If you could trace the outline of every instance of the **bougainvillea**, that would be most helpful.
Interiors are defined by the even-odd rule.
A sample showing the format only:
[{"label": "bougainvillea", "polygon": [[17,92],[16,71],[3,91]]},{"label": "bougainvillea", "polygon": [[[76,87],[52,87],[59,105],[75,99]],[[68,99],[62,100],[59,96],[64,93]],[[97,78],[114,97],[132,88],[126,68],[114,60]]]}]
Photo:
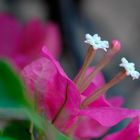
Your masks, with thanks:
[{"label": "bougainvillea", "polygon": [[[100,136],[104,134],[108,129],[110,127],[116,124],[122,120],[126,118],[132,118],[137,116],[140,114],[140,110],[130,110],[126,108],[121,108],[120,106],[122,103],[122,98],[118,97],[107,100],[105,97],[105,93],[109,88],[118,83],[125,78],[128,74],[126,67],[122,70],[109,82],[105,84],[102,76],[100,72],[111,60],[120,50],[121,46],[118,40],[113,41],[109,48],[109,43],[106,41],[102,41],[98,35],[91,36],[87,33],[85,43],[87,43],[91,46],[88,49],[84,62],[79,72],[73,81],[68,77],[62,68],[59,63],[51,54],[46,47],[43,47],[42,52],[42,57],[33,62],[25,67],[22,72],[23,77],[27,85],[32,92],[32,97],[35,93],[37,95],[38,103],[39,108],[54,125],[65,134],[69,135],[78,139],[87,139]],[[95,55],[98,49],[102,49],[107,51],[100,62],[93,68],[89,66]],[[135,79],[139,78],[139,73],[131,69],[137,75],[131,75]],[[118,103],[115,105],[116,101]]]}]

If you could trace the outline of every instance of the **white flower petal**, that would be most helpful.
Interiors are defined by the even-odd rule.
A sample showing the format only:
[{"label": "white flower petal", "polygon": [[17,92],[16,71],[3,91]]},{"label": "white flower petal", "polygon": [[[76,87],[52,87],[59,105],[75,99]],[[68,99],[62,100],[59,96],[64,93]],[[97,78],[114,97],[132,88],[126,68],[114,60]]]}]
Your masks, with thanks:
[{"label": "white flower petal", "polygon": [[133,63],[129,63],[126,58],[123,57],[121,60],[121,62],[122,62],[119,66],[124,68],[126,71],[128,76],[129,74],[131,76],[133,80],[136,79],[138,79],[140,77],[140,73],[139,72],[135,70],[135,64]]},{"label": "white flower petal", "polygon": [[102,50],[107,51],[107,48],[109,48],[109,44],[108,41],[104,40],[102,41],[100,36],[98,34],[94,34],[92,37],[90,34],[86,34],[85,36],[86,40],[84,42],[91,45],[95,50],[98,49],[104,49]]}]

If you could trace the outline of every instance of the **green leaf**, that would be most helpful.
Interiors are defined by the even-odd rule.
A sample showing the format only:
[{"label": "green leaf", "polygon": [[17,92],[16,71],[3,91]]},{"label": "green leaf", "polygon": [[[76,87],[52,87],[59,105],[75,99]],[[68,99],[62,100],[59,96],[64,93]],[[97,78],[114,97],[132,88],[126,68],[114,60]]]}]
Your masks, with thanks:
[{"label": "green leaf", "polygon": [[0,140],[17,140],[9,137],[1,137],[0,135]]},{"label": "green leaf", "polygon": [[44,123],[41,118],[35,110],[33,106],[34,106],[32,102],[31,101],[30,102],[26,94],[26,91],[21,80],[18,75],[13,69],[6,61],[2,60],[0,60],[0,119],[10,119],[25,120],[29,120],[35,124],[38,128],[43,130],[44,129],[42,124]]},{"label": "green leaf", "polygon": [[57,132],[56,136],[56,140],[72,140],[70,138],[66,136],[59,132]]},{"label": "green leaf", "polygon": [[17,75],[12,69],[10,65],[4,61],[1,60],[0,63],[0,107],[4,107],[2,108],[9,107],[17,107],[26,106],[27,104],[26,98],[25,98],[26,96],[24,94],[25,90],[21,81]]}]

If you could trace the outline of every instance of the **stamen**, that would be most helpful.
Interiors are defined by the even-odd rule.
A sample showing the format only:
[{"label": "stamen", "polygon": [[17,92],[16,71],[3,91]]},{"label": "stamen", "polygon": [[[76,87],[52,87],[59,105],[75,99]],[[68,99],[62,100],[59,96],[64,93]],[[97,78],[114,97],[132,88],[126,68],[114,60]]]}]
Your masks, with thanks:
[{"label": "stamen", "polygon": [[127,74],[125,70],[121,71],[109,82],[99,89],[98,89],[92,93],[82,102],[81,107],[83,108],[87,106],[91,103],[93,102],[106,92],[107,90],[121,81],[127,76]]},{"label": "stamen", "polygon": [[115,40],[113,40],[111,46],[111,47],[101,60],[97,65],[93,71],[94,72],[92,72],[84,79],[82,85],[81,83],[80,89],[79,89],[81,93],[89,86],[93,79],[100,70],[104,68],[107,64],[109,64],[112,59],[114,56],[116,54],[120,51],[121,47],[121,45],[119,41]]}]

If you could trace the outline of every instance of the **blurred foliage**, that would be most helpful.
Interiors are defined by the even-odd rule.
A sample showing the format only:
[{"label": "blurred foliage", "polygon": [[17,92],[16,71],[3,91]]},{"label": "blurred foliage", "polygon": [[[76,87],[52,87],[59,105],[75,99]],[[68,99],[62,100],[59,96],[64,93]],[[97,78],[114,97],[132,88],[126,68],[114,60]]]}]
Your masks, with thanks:
[{"label": "blurred foliage", "polygon": [[10,107],[14,108],[25,107],[29,106],[29,105],[24,94],[24,92],[25,92],[22,84],[15,72],[13,72],[9,65],[4,61],[0,61],[0,107],[2,108],[6,108]]},{"label": "blurred foliage", "polygon": [[56,138],[55,136],[56,140],[72,140],[70,138],[57,131],[56,132],[55,134]]},{"label": "blurred foliage", "polygon": [[0,137],[0,140],[17,140],[12,138],[6,137]]},{"label": "blurred foliage", "polygon": [[30,102],[25,93],[26,93],[26,91],[23,85],[23,84],[16,73],[12,70],[11,66],[5,61],[1,60],[0,63],[0,118],[8,119],[12,119],[25,120],[29,119],[33,122],[34,122],[36,126],[43,129],[42,126],[40,119],[40,118],[36,112],[35,111],[32,104]]},{"label": "blurred foliage", "polygon": [[4,136],[8,136],[14,138],[18,140],[26,140],[24,139],[29,140],[30,140],[30,136],[29,129],[30,124],[29,121],[19,121],[21,122],[17,121],[13,121],[7,125],[4,130],[2,134]]}]

